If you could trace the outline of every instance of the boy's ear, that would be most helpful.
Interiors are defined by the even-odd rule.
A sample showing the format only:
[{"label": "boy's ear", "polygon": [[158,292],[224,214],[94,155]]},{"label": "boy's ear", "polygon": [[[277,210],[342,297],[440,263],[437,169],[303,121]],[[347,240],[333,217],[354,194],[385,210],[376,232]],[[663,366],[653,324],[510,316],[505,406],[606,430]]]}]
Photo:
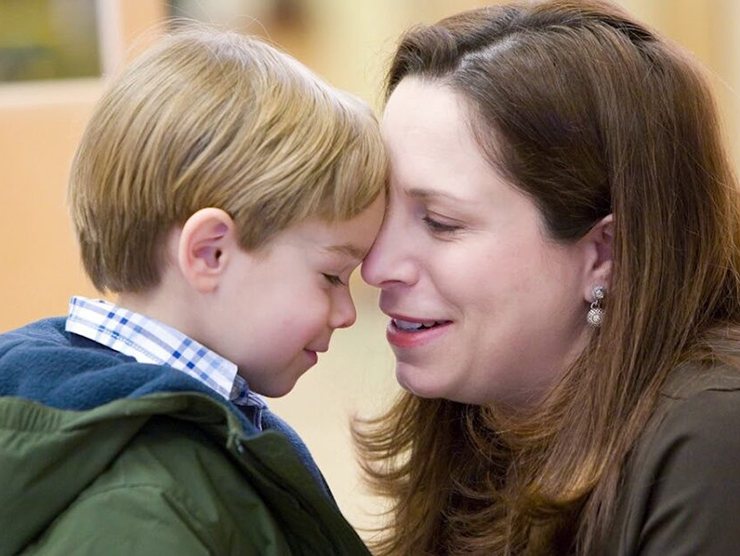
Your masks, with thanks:
[{"label": "boy's ear", "polygon": [[585,260],[583,291],[584,299],[589,303],[593,302],[593,287],[600,286],[605,288],[608,295],[613,265],[614,227],[614,216],[610,214],[600,220],[580,241],[584,244]]},{"label": "boy's ear", "polygon": [[182,229],[178,244],[178,265],[184,277],[192,287],[201,293],[210,293],[216,289],[230,261],[229,256],[237,246],[235,225],[232,219],[225,211],[215,208],[206,208],[198,211],[189,217]]}]

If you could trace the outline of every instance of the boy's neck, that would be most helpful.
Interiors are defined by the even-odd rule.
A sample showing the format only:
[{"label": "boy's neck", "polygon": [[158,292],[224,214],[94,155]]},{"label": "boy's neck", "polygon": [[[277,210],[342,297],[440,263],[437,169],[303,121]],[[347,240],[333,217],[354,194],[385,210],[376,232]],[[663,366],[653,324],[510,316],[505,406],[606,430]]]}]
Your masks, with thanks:
[{"label": "boy's neck", "polygon": [[195,334],[189,322],[188,310],[183,311],[182,307],[186,304],[181,297],[177,302],[176,297],[163,288],[156,288],[147,292],[137,293],[124,292],[119,294],[115,301],[116,305],[156,320],[194,339]]}]

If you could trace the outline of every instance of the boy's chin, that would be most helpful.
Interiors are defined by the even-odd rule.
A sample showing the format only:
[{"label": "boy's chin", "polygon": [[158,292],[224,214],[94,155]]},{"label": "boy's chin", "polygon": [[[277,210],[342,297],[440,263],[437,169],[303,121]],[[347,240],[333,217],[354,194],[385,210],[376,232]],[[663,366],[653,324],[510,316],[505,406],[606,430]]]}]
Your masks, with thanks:
[{"label": "boy's chin", "polygon": [[291,392],[295,386],[297,380],[287,380],[283,381],[267,381],[263,384],[252,386],[250,383],[250,389],[254,392],[260,395],[271,398],[279,398],[284,396]]},{"label": "boy's chin", "polygon": [[275,398],[279,398],[284,396],[291,392],[294,386],[287,388],[281,388],[269,389],[263,392],[256,392],[264,397]]},{"label": "boy's chin", "polygon": [[[285,367],[262,368],[258,373],[252,373],[250,377],[248,373],[240,373],[247,382],[251,391],[255,393],[266,397],[275,398],[283,397],[292,391],[298,381],[315,363],[304,361],[302,357],[301,359],[293,361]],[[246,364],[243,368],[249,368]]]}]

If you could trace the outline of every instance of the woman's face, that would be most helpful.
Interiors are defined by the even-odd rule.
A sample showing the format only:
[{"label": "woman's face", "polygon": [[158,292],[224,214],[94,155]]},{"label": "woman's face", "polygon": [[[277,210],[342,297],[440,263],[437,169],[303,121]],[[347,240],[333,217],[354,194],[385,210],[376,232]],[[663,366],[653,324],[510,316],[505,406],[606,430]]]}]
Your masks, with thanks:
[{"label": "woman's face", "polygon": [[383,227],[361,270],[365,281],[381,289],[380,307],[390,318],[387,335],[397,358],[396,375],[401,386],[418,396],[478,404],[500,402],[519,405],[535,399],[585,346],[588,334],[586,324],[589,251],[580,244],[562,245],[547,238],[539,211],[530,199],[501,178],[483,156],[468,127],[467,113],[460,95],[442,85],[406,77],[390,97],[383,120],[383,129],[392,164],[390,205]]}]

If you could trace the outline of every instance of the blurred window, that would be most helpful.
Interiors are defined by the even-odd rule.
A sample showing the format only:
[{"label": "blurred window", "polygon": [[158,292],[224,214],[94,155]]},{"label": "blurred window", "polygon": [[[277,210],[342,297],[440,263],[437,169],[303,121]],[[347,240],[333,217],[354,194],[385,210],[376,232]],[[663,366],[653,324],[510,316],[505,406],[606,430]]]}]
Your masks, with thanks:
[{"label": "blurred window", "polygon": [[177,19],[171,20],[171,24],[176,26],[183,20],[196,20],[259,34],[269,29],[293,26],[302,22],[303,16],[303,5],[301,0],[207,0],[168,0],[169,16]]},{"label": "blurred window", "polygon": [[7,82],[88,77],[101,76],[101,71],[98,31],[97,0],[0,0],[0,82]]}]

